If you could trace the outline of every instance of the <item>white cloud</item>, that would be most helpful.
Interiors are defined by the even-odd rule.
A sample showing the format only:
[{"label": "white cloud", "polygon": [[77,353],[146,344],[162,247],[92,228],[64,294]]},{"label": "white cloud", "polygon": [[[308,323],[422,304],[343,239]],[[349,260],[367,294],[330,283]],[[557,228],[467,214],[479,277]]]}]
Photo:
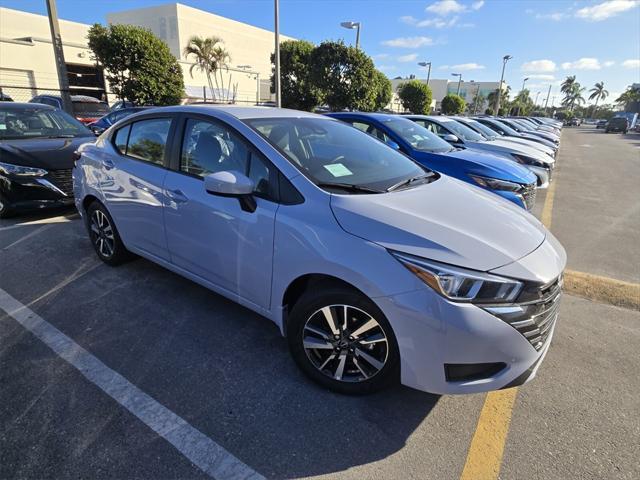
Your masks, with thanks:
[{"label": "white cloud", "polygon": [[566,15],[568,14],[561,12],[552,12],[554,13],[541,14],[539,13],[535,15],[535,18],[545,20],[560,21],[568,16]]},{"label": "white cloud", "polygon": [[589,58],[585,57],[573,62],[566,62],[562,63],[562,69],[567,70],[599,70],[602,68],[597,58]]},{"label": "white cloud", "polygon": [[452,27],[457,23],[459,17],[456,16],[451,18],[450,20],[446,20],[441,18],[436,18],[423,20],[417,23],[416,26],[421,27],[447,28]]},{"label": "white cloud", "polygon": [[554,72],[556,69],[556,65],[553,61],[546,59],[536,60],[524,63],[521,67],[521,70],[527,72]]},{"label": "white cloud", "polygon": [[426,11],[437,15],[444,16],[454,13],[461,13],[467,10],[467,7],[459,3],[455,0],[440,0],[426,7]]},{"label": "white cloud", "polygon": [[392,71],[396,70],[396,67],[392,65],[380,65],[376,67],[378,68],[377,69],[381,71]]},{"label": "white cloud", "polygon": [[555,76],[554,75],[544,74],[531,74],[526,76],[531,79],[548,80],[554,80],[555,78]]},{"label": "white cloud", "polygon": [[636,69],[640,68],[640,60],[636,59],[630,59],[623,62],[622,61],[622,66],[626,68],[632,69]]},{"label": "white cloud", "polygon": [[484,6],[485,2],[484,0],[479,0],[472,3],[471,8],[474,10],[478,10]]},{"label": "white cloud", "polygon": [[408,62],[412,62],[416,60],[418,56],[419,55],[415,53],[413,54],[409,54],[401,56],[400,56],[396,59],[400,62],[406,63]]},{"label": "white cloud", "polygon": [[416,36],[414,37],[401,37],[381,42],[385,46],[401,48],[420,48],[420,47],[433,45],[433,41],[431,38],[423,36]]},{"label": "white cloud", "polygon": [[418,23],[418,19],[410,15],[406,15],[408,16],[401,16],[399,19],[401,22],[410,25],[416,25],[414,24]]},{"label": "white cloud", "polygon": [[576,17],[591,21],[601,21],[614,16],[638,6],[640,3],[638,0],[610,0],[591,6],[582,8],[576,11]]},{"label": "white cloud", "polygon": [[464,63],[466,64],[450,65],[443,65],[437,68],[440,70],[447,70],[464,71],[479,70],[487,68],[483,65],[475,63]]},{"label": "white cloud", "polygon": [[614,65],[616,63],[613,61],[605,61],[604,63],[603,61],[603,66],[606,67],[610,67]]},{"label": "white cloud", "polygon": [[391,56],[387,53],[382,53],[374,55],[373,54],[373,58],[376,59],[386,59],[390,57]]}]

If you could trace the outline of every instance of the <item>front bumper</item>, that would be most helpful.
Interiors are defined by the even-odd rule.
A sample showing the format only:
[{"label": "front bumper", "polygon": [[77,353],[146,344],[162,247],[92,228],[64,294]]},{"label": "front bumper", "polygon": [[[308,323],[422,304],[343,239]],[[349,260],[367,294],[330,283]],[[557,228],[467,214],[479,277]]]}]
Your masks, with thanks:
[{"label": "front bumper", "polygon": [[527,168],[537,176],[538,180],[537,184],[537,188],[541,189],[545,189],[549,186],[551,179],[552,173],[552,169],[530,165],[523,165]]},{"label": "front bumper", "polygon": [[67,206],[74,204],[71,180],[71,169],[49,171],[48,175],[41,177],[25,177],[0,175],[0,196],[9,209],[16,211],[25,211],[53,207]]}]

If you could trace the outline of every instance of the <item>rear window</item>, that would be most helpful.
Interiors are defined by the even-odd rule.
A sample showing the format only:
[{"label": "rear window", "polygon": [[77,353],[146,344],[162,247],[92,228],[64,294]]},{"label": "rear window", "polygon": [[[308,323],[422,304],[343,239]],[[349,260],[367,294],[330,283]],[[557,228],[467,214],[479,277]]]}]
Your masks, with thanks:
[{"label": "rear window", "polygon": [[114,139],[114,143],[119,152],[138,159],[159,165],[163,165],[165,152],[166,143],[171,124],[171,119],[167,118],[161,118],[159,119],[152,119],[142,120],[126,126],[118,130],[115,134]]},{"label": "rear window", "polygon": [[73,102],[73,109],[76,114],[89,113],[98,113],[102,115],[109,113],[109,105],[105,102],[85,102],[81,101],[79,102]]}]

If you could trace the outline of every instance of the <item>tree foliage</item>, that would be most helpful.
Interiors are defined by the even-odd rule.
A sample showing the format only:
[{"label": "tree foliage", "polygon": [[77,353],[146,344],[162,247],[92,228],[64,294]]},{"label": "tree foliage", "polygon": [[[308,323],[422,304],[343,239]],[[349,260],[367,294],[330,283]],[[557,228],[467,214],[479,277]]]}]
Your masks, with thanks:
[{"label": "tree foliage", "polygon": [[112,90],[121,98],[139,104],[170,105],[179,103],[184,94],[184,85],[181,67],[164,42],[147,29],[131,25],[110,25],[106,27],[95,23],[88,32],[88,43],[94,58],[106,69],[106,78]]},{"label": "tree foliage", "polygon": [[441,110],[443,114],[448,115],[458,115],[463,113],[465,109],[466,105],[465,101],[461,96],[454,94],[447,94],[443,99],[441,103]]},{"label": "tree foliage", "polygon": [[[280,43],[281,99],[283,107],[311,111],[321,103],[321,92],[313,83],[310,76],[310,65],[312,53],[315,47],[311,42],[300,40],[291,40]],[[272,76],[272,92],[275,91],[273,74]],[[276,63],[273,53],[271,59],[272,64]]]},{"label": "tree foliage", "polygon": [[183,50],[184,56],[188,58],[190,56],[195,57],[195,61],[188,71],[193,78],[193,70],[197,68],[205,73],[209,87],[214,97],[214,100],[230,100],[229,96],[231,92],[231,78],[229,78],[226,92],[225,90],[224,79],[222,69],[228,70],[228,64],[231,60],[230,55],[223,45],[224,41],[220,38],[215,36],[207,37],[192,36],[189,40],[187,45]]},{"label": "tree foliage", "polygon": [[399,85],[397,92],[404,108],[415,114],[429,114],[431,110],[432,94],[430,87],[418,80],[410,80]]},{"label": "tree foliage", "polygon": [[393,93],[391,81],[387,77],[387,76],[378,70],[374,70],[374,76],[375,80],[374,87],[376,91],[376,94],[374,102],[374,110],[382,110],[392,101]]},{"label": "tree foliage", "polygon": [[325,41],[314,49],[311,55],[310,77],[312,82],[322,93],[322,98],[332,111],[337,111],[347,109],[366,111],[373,111],[376,107],[377,88],[372,88],[375,84],[376,72],[373,62],[367,55],[360,50],[346,45],[342,42]]}]

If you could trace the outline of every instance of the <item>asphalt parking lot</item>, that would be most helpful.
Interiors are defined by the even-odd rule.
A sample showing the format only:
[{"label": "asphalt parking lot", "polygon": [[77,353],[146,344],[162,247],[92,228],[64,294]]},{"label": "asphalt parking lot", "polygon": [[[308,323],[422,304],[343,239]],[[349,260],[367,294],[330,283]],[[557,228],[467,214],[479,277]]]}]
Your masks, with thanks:
[{"label": "asphalt parking lot", "polygon": [[[271,322],[189,281],[141,259],[113,269],[99,262],[73,210],[0,221],[0,293],[0,372],[0,478],[183,478],[261,478],[443,479],[474,478],[533,479],[640,479],[640,378],[640,312],[565,294],[552,347],[534,381],[507,394],[514,401],[491,416],[486,394],[441,397],[399,387],[368,397],[345,397],[323,390],[302,376],[290,358],[284,340]],[[608,134],[586,127],[564,129],[554,186],[540,196],[534,213],[548,225],[568,251],[570,270],[640,284],[640,134]],[[198,457],[205,445],[221,447],[247,468],[227,468]],[[21,323],[3,310],[12,300],[28,308]],[[171,425],[155,425],[149,418],[181,418],[178,435]]]}]

